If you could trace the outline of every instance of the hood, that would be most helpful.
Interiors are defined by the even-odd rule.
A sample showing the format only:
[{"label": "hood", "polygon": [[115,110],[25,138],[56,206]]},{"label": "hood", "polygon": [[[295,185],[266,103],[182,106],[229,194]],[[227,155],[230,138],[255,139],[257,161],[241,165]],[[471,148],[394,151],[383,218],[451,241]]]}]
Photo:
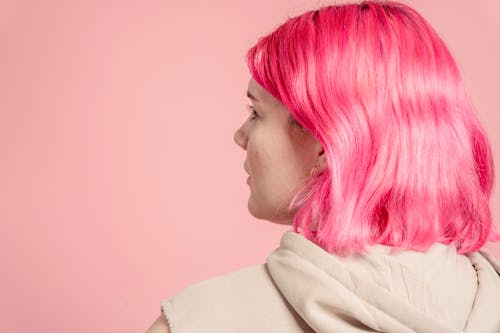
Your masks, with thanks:
[{"label": "hood", "polygon": [[500,264],[488,253],[480,251],[464,255],[457,254],[455,246],[435,243],[425,253],[414,251],[397,251],[391,253],[392,247],[383,245],[368,246],[369,255],[356,254],[344,258],[330,253],[293,231],[287,231],[281,239],[279,247],[268,256],[267,265],[272,278],[286,300],[315,332],[348,332],[452,333],[462,332],[475,333],[500,333]]}]

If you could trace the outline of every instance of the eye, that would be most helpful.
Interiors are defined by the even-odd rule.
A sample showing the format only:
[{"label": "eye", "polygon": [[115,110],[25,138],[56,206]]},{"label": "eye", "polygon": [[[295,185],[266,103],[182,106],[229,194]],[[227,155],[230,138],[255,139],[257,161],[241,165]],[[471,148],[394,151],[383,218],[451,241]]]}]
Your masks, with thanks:
[{"label": "eye", "polygon": [[246,107],[248,111],[250,114],[250,120],[254,120],[255,119],[259,116],[255,109],[252,105],[246,105]]}]

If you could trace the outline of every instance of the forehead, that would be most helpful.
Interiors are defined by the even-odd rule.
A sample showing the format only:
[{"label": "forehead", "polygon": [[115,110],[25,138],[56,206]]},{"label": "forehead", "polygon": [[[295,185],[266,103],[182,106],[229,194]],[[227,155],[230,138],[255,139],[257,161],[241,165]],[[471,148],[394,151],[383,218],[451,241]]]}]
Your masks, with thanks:
[{"label": "forehead", "polygon": [[277,104],[277,103],[281,104],[278,100],[274,98],[271,94],[252,78],[250,78],[248,85],[248,92],[258,100],[259,102],[269,104]]},{"label": "forehead", "polygon": [[252,78],[251,77],[248,83],[248,89],[247,89],[250,94],[254,96],[258,99],[262,93],[263,88]]}]

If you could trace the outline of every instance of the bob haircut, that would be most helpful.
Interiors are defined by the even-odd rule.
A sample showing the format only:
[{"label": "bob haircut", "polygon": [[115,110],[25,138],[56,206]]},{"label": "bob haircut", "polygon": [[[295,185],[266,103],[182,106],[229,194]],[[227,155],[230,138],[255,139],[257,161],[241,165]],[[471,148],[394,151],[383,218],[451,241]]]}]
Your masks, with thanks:
[{"label": "bob haircut", "polygon": [[500,234],[493,224],[489,204],[494,178],[494,168],[491,147],[468,96],[458,67],[442,39],[423,17],[407,5],[392,1],[365,1],[324,7],[291,18],[256,43],[246,54],[249,70],[255,81],[286,106],[296,123],[320,140],[329,166],[319,174],[305,180],[287,208],[294,212],[293,229],[329,252],[344,256],[355,252],[368,253],[366,245],[387,245],[393,248],[426,251],[433,243],[454,244],[459,254],[477,251],[488,241],[500,241]]}]

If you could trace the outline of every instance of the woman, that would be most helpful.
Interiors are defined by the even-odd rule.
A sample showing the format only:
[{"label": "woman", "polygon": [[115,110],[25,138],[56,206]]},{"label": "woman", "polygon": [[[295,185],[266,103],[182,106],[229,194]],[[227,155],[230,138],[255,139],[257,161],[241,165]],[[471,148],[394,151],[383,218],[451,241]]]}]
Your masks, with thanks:
[{"label": "woman", "polygon": [[254,217],[294,226],[282,236],[279,248],[269,255],[265,264],[249,267],[196,284],[161,302],[163,312],[147,332],[478,332],[487,333],[500,332],[500,265],[492,256],[480,250],[486,241],[499,241],[500,235],[492,224],[489,205],[494,175],[491,148],[468,98],[457,66],[444,43],[427,21],[411,8],[401,3],[365,1],[361,3],[329,6],[291,18],[248,50],[248,65],[252,76],[248,86],[252,115],[235,134],[235,142],[248,152],[245,164],[251,192],[247,207]]}]

